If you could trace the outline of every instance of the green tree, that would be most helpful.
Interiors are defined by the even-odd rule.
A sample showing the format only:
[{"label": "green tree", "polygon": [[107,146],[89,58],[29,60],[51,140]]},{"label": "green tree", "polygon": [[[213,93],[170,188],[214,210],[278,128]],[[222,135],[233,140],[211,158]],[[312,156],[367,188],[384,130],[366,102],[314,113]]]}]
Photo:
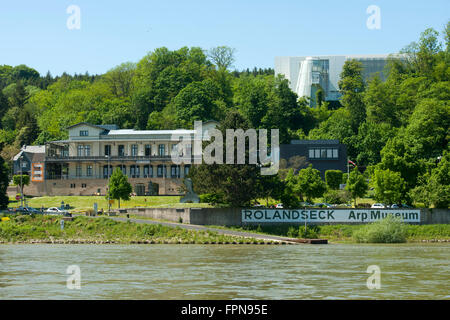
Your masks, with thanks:
[{"label": "green tree", "polygon": [[[211,164],[202,163],[201,165],[195,166],[189,171],[189,177],[192,179],[195,191],[200,194],[209,194],[220,195],[224,204],[234,207],[241,207],[250,205],[252,200],[256,199],[260,194],[258,186],[261,179],[260,167],[256,165],[250,164],[237,164],[237,159],[235,155],[233,164],[226,164],[226,143],[224,143],[223,150],[223,164],[219,164],[215,163]],[[240,128],[244,130],[249,129],[249,122],[237,111],[230,111],[222,122],[218,128],[224,137],[226,136],[226,129],[236,129]],[[248,163],[248,151],[244,162]],[[236,151],[236,143],[235,145],[235,153]]]},{"label": "green tree", "polygon": [[219,46],[209,50],[208,55],[216,66],[220,69],[226,69],[231,68],[235,60],[234,56],[235,50],[236,49],[225,46]]},{"label": "green tree", "polygon": [[349,112],[353,130],[356,132],[359,126],[366,118],[366,108],[363,99],[365,86],[362,74],[362,63],[354,59],[345,61],[340,77],[342,78],[339,80],[338,85],[342,94],[341,103]]},{"label": "green tree", "polygon": [[[7,209],[9,201],[9,198],[7,194],[7,190],[9,183],[9,175],[8,173],[9,171],[3,157],[0,156],[0,209],[3,210]],[[3,148],[3,143],[0,143],[0,152]]]},{"label": "green tree", "polygon": [[393,94],[390,90],[391,86],[381,80],[379,74],[376,74],[374,78],[369,81],[367,89],[364,93],[364,97],[363,100],[367,107],[367,121],[379,124],[380,123],[386,123],[392,126],[398,126],[399,122],[397,119],[397,113],[396,109],[395,101],[393,101]]},{"label": "green tree", "polygon": [[356,166],[350,173],[347,180],[345,189],[350,192],[351,196],[354,200],[355,208],[357,204],[356,202],[357,198],[359,198],[364,197],[368,189],[368,185],[365,178],[364,177],[360,172]]},{"label": "green tree", "polygon": [[297,179],[297,184],[302,200],[304,195],[307,201],[312,202],[313,198],[320,197],[323,195],[326,190],[326,184],[322,179],[320,175],[320,171],[312,167],[312,165],[309,165],[308,168],[300,170]]},{"label": "green tree", "polygon": [[136,68],[136,64],[131,62],[126,62],[128,63],[123,63],[116,67],[110,70],[104,75],[104,79],[108,84],[112,90],[113,94],[119,97],[128,96],[131,94],[133,87],[133,79],[135,72]]},{"label": "green tree", "polygon": [[25,174],[23,175],[14,175],[13,178],[13,183],[18,186],[22,189],[23,186],[25,186],[29,185],[30,181],[30,176]]},{"label": "green tree", "polygon": [[343,172],[340,170],[328,170],[326,171],[325,172],[325,179],[326,183],[330,189],[335,189],[333,190],[339,189],[339,186],[342,182],[343,176]]},{"label": "green tree", "polygon": [[400,173],[392,171],[388,169],[387,170],[375,169],[372,179],[372,183],[374,187],[374,195],[376,200],[388,204],[398,204],[402,202],[405,198],[405,182]]},{"label": "green tree", "polygon": [[396,129],[385,123],[377,123],[368,121],[361,124],[358,131],[358,135],[348,139],[353,144],[357,154],[356,162],[363,165],[373,165],[379,163],[381,160],[380,152],[386,144],[389,139],[395,137]]},{"label": "green tree", "polygon": [[195,82],[191,83],[181,90],[177,96],[173,99],[173,105],[177,115],[178,120],[187,126],[192,126],[194,120],[201,120],[205,121],[215,117],[214,116],[220,108],[217,102],[218,88],[215,83],[208,79],[201,82]]},{"label": "green tree", "polygon": [[[10,106],[9,105],[8,99],[6,97],[2,92],[2,90],[0,90],[0,119],[2,119],[5,114],[8,110]],[[1,122],[0,124],[1,126]]]},{"label": "green tree", "polygon": [[410,194],[412,199],[416,202],[423,202],[428,208],[432,204],[438,208],[448,208],[450,204],[450,153],[446,152],[441,158],[436,168],[432,169],[431,173],[427,173],[420,177],[418,186],[411,190]]},{"label": "green tree", "polygon": [[289,129],[297,129],[300,127],[304,126],[305,120],[302,110],[303,108],[307,108],[306,104],[304,100],[298,100],[298,96],[289,87],[289,82],[281,77],[275,78],[275,87],[273,91],[273,103],[269,103],[267,112],[263,118],[261,119],[262,127],[268,129],[279,129],[280,143],[289,143],[290,139]]},{"label": "green tree", "polygon": [[128,180],[127,176],[123,174],[122,170],[120,168],[116,168],[113,172],[110,178],[108,195],[110,199],[118,200],[118,206],[120,209],[120,200],[130,200],[130,195],[132,191],[132,187]]}]

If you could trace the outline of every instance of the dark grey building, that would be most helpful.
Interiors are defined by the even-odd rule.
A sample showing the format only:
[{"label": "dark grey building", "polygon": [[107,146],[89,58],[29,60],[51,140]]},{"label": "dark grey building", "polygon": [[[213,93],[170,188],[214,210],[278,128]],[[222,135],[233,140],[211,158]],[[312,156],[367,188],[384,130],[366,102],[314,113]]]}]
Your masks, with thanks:
[{"label": "dark grey building", "polygon": [[347,173],[347,147],[343,144],[339,143],[339,140],[292,140],[290,144],[284,144],[280,145],[280,158],[288,161],[293,157],[297,156],[304,157],[305,163],[304,167],[306,167],[310,164],[312,164],[314,168],[320,171],[323,179],[325,175],[325,171],[330,170],[340,170]]},{"label": "dark grey building", "polygon": [[20,173],[30,175],[32,179],[35,178],[38,180],[43,177],[43,169],[45,154],[45,146],[23,146],[20,151],[13,159],[13,174],[15,175],[22,174]]}]

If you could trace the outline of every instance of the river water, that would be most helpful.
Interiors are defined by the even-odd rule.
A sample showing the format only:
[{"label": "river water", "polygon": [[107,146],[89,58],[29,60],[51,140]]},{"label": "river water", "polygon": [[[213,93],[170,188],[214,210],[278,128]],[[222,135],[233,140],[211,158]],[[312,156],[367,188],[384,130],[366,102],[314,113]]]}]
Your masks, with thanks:
[{"label": "river water", "polygon": [[[450,244],[412,244],[378,245],[342,244],[313,245],[140,245],[0,245],[0,299],[306,299],[450,299]],[[81,289],[67,289],[67,280],[70,275],[66,273],[68,265],[77,265],[80,269]],[[369,290],[366,281],[371,274],[366,272],[369,265],[377,265],[381,270],[380,278],[381,288]]]}]

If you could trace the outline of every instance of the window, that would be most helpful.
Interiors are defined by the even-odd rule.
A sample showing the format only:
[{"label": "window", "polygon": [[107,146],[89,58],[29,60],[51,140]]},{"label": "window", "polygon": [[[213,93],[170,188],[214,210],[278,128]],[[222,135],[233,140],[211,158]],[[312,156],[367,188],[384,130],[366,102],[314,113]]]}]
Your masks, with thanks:
[{"label": "window", "polygon": [[77,164],[76,169],[76,175],[77,177],[81,177],[82,175],[82,168],[80,164]]},{"label": "window", "polygon": [[178,165],[172,165],[171,168],[171,177],[174,178],[179,178],[180,176],[180,166]]},{"label": "window", "polygon": [[70,184],[70,188],[75,188],[77,186],[74,184]]},{"label": "window", "polygon": [[130,174],[132,178],[139,178],[140,174],[140,167],[135,165],[131,165],[130,168]]},{"label": "window", "polygon": [[314,158],[320,158],[320,149],[315,149],[314,154]]},{"label": "window", "polygon": [[111,154],[111,145],[105,145],[104,148],[104,152],[105,156],[110,156]]},{"label": "window", "polygon": [[93,166],[91,165],[87,165],[86,174],[86,175],[90,177],[92,176]]},{"label": "window", "polygon": [[90,145],[86,145],[84,146],[85,156],[90,156]]},{"label": "window", "polygon": [[332,157],[336,159],[338,158],[338,149],[333,149],[333,156]]},{"label": "window", "polygon": [[312,159],[338,159],[338,149],[336,148],[312,148],[310,149],[309,150],[309,158]]},{"label": "window", "polygon": [[159,144],[159,155],[161,156],[165,155],[165,145],[163,144]]},{"label": "window", "polygon": [[77,148],[77,156],[81,157],[83,154],[83,149],[84,151],[83,145],[78,145]]},{"label": "window", "polygon": [[189,174],[190,166],[191,165],[186,165],[184,168],[184,176],[187,176]]},{"label": "window", "polygon": [[83,183],[81,187],[84,188],[86,188],[86,184]]},{"label": "window", "polygon": [[124,145],[119,145],[118,148],[118,155],[120,156],[124,156],[125,154],[125,152]]},{"label": "window", "polygon": [[147,144],[146,146],[145,144],[145,156],[151,156],[151,145]]},{"label": "window", "polygon": [[332,154],[333,150],[334,149],[327,149],[327,152],[326,157],[329,158],[333,158]]},{"label": "window", "polygon": [[109,173],[108,170],[108,165],[104,165],[103,168],[103,175],[105,179],[108,179],[112,173],[112,167],[110,164],[109,169]]},{"label": "window", "polygon": [[153,177],[153,167],[150,165],[144,165],[143,170],[143,174],[145,179],[146,178]]},{"label": "window", "polygon": [[70,156],[69,155],[69,148],[68,146],[64,146],[63,150],[61,152],[61,156],[66,157]]},{"label": "window", "polygon": [[137,156],[138,154],[138,145],[134,144],[131,146],[131,155],[133,156]]},{"label": "window", "polygon": [[166,176],[166,167],[163,165],[158,165],[157,170],[157,176],[160,177]]},{"label": "window", "polygon": [[89,134],[88,130],[80,130],[80,136],[88,136]]}]

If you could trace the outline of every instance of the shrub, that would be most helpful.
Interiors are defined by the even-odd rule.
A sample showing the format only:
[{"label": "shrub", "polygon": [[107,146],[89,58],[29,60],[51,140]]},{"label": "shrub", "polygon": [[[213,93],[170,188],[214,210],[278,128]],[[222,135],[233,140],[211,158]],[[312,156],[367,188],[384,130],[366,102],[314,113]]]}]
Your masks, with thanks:
[{"label": "shrub", "polygon": [[402,222],[401,218],[395,217],[390,215],[383,219],[383,220],[368,224],[353,233],[353,237],[357,242],[362,243],[399,243],[406,242],[407,234],[407,225]]},{"label": "shrub", "polygon": [[287,232],[287,236],[291,238],[297,238],[298,236],[298,229],[292,226],[290,227],[289,228]]},{"label": "shrub", "polygon": [[311,226],[307,226],[305,231],[305,227],[303,226],[299,226],[298,231],[298,236],[299,238],[310,239],[314,239],[319,237],[319,233],[320,229],[317,225],[313,225]]},{"label": "shrub", "polygon": [[326,183],[330,189],[339,189],[339,186],[342,182],[343,176],[343,172],[340,170],[327,170],[325,173],[325,179]]},{"label": "shrub", "polygon": [[213,205],[220,203],[223,203],[223,198],[220,194],[216,193],[210,193],[206,194],[203,194],[199,195],[200,201],[202,203],[207,203]]},{"label": "shrub", "polygon": [[346,190],[329,190],[324,194],[323,201],[327,203],[334,204],[342,204],[350,202],[351,198],[351,197],[350,193]]}]

